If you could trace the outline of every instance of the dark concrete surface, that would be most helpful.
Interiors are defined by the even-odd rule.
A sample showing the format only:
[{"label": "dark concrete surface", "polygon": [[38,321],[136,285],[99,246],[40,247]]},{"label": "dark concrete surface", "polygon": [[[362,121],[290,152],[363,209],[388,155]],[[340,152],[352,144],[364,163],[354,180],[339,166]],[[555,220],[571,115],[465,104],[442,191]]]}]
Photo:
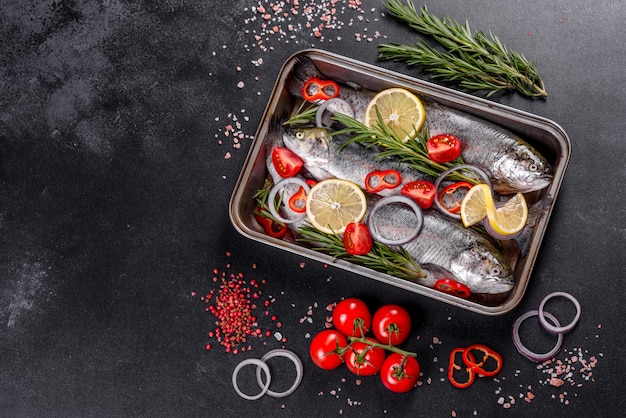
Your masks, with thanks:
[{"label": "dark concrete surface", "polygon": [[[474,314],[247,240],[236,232],[229,221],[228,202],[280,67],[287,57],[303,48],[317,47],[426,79],[418,69],[376,60],[376,44],[385,41],[411,42],[415,35],[393,19],[384,16],[379,1],[364,1],[358,9],[338,0],[333,27],[314,32],[330,2],[317,2],[307,13],[301,0],[297,15],[289,11],[295,2],[273,2],[285,9],[279,13],[265,1],[71,1],[2,0],[0,12],[0,415],[9,417],[192,416],[540,416],[617,416],[625,405],[620,384],[625,373],[623,328],[626,219],[624,192],[626,49],[622,40],[626,5],[617,1],[442,1],[426,4],[432,13],[470,21],[473,28],[493,31],[508,47],[536,57],[550,96],[545,100],[529,100],[516,95],[495,95],[492,100],[552,119],[563,127],[572,141],[572,156],[527,293],[517,309],[496,318]],[[308,359],[309,337],[325,327],[326,306],[344,296],[360,296],[374,307],[395,302],[411,309],[415,325],[409,348],[418,352],[423,373],[421,386],[404,396],[384,391],[377,378],[357,378],[344,369],[328,372],[315,368]],[[575,366],[562,387],[550,385],[549,366],[537,366],[517,354],[510,338],[511,323],[552,291],[569,291],[580,300],[583,312],[579,326],[567,336],[557,359]],[[214,270],[268,281],[260,287],[272,305],[258,308],[259,325],[273,334],[251,341],[251,350],[232,355],[207,334],[216,327],[200,296],[217,287],[213,282]],[[235,394],[229,380],[237,362],[283,346],[297,353],[304,362],[304,381],[295,393],[287,398],[244,401]],[[496,379],[482,379],[468,390],[454,390],[444,377],[450,349],[476,342],[488,344],[502,352],[506,366]],[[290,380],[294,373],[286,366],[274,378]],[[535,344],[549,346],[550,340],[537,334]],[[583,361],[596,367],[581,371]],[[255,8],[264,6],[268,19]],[[287,339],[279,343],[276,331]]]}]

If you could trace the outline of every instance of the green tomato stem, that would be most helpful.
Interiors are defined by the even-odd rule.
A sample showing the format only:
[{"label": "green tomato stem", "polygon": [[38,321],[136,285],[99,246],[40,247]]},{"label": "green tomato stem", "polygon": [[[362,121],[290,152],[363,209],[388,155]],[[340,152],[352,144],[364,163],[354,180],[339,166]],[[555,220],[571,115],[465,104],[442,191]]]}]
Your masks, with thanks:
[{"label": "green tomato stem", "polygon": [[348,337],[349,343],[356,342],[361,342],[371,346],[381,348],[385,350],[400,354],[404,356],[409,356],[417,358],[417,354],[409,351],[403,350],[397,347],[390,344],[384,344],[376,342],[364,337]]}]

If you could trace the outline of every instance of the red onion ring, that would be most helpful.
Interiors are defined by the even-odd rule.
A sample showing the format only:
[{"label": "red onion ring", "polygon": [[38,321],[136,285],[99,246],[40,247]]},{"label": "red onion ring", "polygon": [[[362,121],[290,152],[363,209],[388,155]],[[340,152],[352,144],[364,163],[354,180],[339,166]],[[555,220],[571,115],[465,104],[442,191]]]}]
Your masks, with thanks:
[{"label": "red onion ring", "polygon": [[[234,388],[238,395],[245,399],[250,400],[255,400],[261,398],[266,392],[267,394],[271,381],[271,376],[270,371],[268,365],[263,361],[255,358],[251,358],[241,361],[235,368],[233,372],[232,379],[232,383]],[[263,370],[267,377],[267,380],[265,384],[261,386],[262,389],[260,393],[256,395],[248,395],[244,393],[239,389],[237,381],[237,377],[240,370],[247,365],[257,365],[257,371],[260,375],[260,371],[259,367]]]},{"label": "red onion ring", "polygon": [[[581,305],[575,297],[568,293],[564,292],[554,292],[547,295],[541,302],[538,309],[538,317],[541,324],[548,332],[555,334],[560,334],[570,332],[577,324],[581,315]],[[544,310],[546,302],[550,299],[558,296],[562,296],[572,301],[576,309],[576,314],[572,321],[568,324],[563,326],[554,326],[548,323],[545,318],[548,314]]]},{"label": "red onion ring", "polygon": [[[371,209],[367,223],[370,230],[370,233],[375,240],[387,245],[402,245],[411,241],[417,237],[422,229],[424,220],[422,211],[418,204],[412,199],[406,196],[400,195],[390,195],[378,201]],[[408,205],[414,212],[417,218],[417,224],[413,232],[404,238],[395,240],[388,239],[380,235],[374,221],[373,220],[376,213],[380,208],[391,203],[403,203]]]},{"label": "red onion ring", "polygon": [[[329,128],[322,123],[322,118],[324,113],[327,109],[329,105],[335,104],[344,105],[346,109],[350,111],[350,114],[343,112],[339,112],[345,114],[350,117],[355,118],[355,113],[353,107],[346,101],[342,99],[338,98],[332,98],[324,101],[317,109],[315,119],[316,123],[316,127]],[[330,113],[335,113],[335,112],[329,109]]]},{"label": "red onion ring", "polygon": [[[523,321],[532,316],[539,315],[539,311],[535,310],[531,310],[519,317],[514,323],[512,331],[513,343],[519,353],[528,359],[535,362],[542,362],[552,358],[560,351],[563,340],[563,333],[557,333],[557,342],[553,349],[546,353],[542,354],[535,353],[522,344],[519,333],[520,326]],[[561,326],[557,319],[551,314],[545,311],[544,315],[551,320],[558,326]]]},{"label": "red onion ring", "polygon": [[304,213],[297,217],[292,219],[287,219],[278,214],[274,206],[276,196],[279,190],[284,186],[288,184],[296,184],[302,186],[307,194],[310,192],[310,187],[305,181],[300,178],[296,177],[289,177],[291,178],[286,178],[280,181],[273,186],[269,193],[267,206],[269,211],[275,219],[282,223],[287,224],[293,223],[303,219],[307,216],[306,213]]},{"label": "red onion ring", "polygon": [[463,164],[452,167],[440,174],[435,183],[436,196],[435,197],[434,202],[437,208],[443,213],[457,220],[461,220],[461,214],[452,213],[447,210],[443,207],[439,201],[438,197],[439,193],[439,188],[444,179],[450,174],[456,171],[464,169],[472,171],[482,180],[488,185],[491,190],[494,190],[490,179],[486,172],[480,168],[476,166],[467,164]]},{"label": "red onion ring", "polygon": [[[296,378],[294,384],[286,392],[275,392],[268,389],[266,392],[267,395],[278,398],[285,397],[295,392],[302,380],[303,372],[303,366],[301,360],[294,352],[284,349],[274,349],[265,354],[260,360],[265,363],[268,359],[279,356],[288,358],[295,364],[296,370]],[[261,377],[261,368],[257,367],[256,374],[258,385],[264,388]]]}]

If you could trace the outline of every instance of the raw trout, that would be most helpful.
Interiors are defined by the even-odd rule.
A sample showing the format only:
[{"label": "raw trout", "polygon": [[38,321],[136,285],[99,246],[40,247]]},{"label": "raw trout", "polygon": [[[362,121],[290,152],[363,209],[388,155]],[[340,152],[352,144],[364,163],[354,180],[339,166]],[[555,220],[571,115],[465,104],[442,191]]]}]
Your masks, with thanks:
[{"label": "raw trout", "polygon": [[[525,193],[542,189],[548,186],[553,178],[552,169],[547,160],[529,144],[513,133],[493,123],[453,108],[421,98],[426,112],[426,125],[431,135],[446,133],[453,134],[461,140],[462,148],[461,156],[466,163],[479,166],[489,173],[495,190],[501,194],[520,192]],[[339,97],[350,104],[357,120],[363,121],[366,107],[376,93],[356,86],[343,84],[340,89]],[[302,85],[311,77],[324,77],[310,59],[302,58],[295,65],[293,74],[287,85],[291,95],[301,96]]]}]

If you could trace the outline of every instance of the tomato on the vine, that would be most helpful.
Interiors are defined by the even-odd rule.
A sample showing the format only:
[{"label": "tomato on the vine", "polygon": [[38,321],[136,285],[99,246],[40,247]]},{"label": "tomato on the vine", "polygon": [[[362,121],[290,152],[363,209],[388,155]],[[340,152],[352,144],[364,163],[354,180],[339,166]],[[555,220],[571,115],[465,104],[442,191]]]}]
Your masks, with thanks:
[{"label": "tomato on the vine", "polygon": [[371,324],[371,314],[365,303],[359,299],[355,298],[347,298],[337,304],[332,313],[332,319],[334,327],[346,337],[354,336],[361,337],[365,335],[370,328]]},{"label": "tomato on the vine", "polygon": [[372,324],[372,330],[375,336],[381,343],[385,344],[398,345],[405,341],[409,336],[411,329],[411,321],[409,313],[402,306],[390,304],[383,306],[376,311],[373,317]]},{"label": "tomato on the vine", "polygon": [[461,142],[456,136],[449,134],[440,134],[432,137],[426,142],[426,146],[429,158],[436,163],[447,163],[453,161],[460,156],[461,150]]},{"label": "tomato on the vine", "polygon": [[[385,359],[385,350],[382,348],[373,346],[367,343],[359,341],[352,341],[350,348],[345,355],[345,362],[348,369],[355,374],[361,376],[368,376],[376,374],[381,368]],[[377,342],[372,338],[366,338],[373,342]]]},{"label": "tomato on the vine", "polygon": [[419,364],[416,358],[412,356],[408,356],[398,353],[391,353],[385,360],[382,366],[380,373],[381,380],[385,387],[394,392],[399,393],[407,392],[415,387],[419,378],[420,368]]},{"label": "tomato on the vine", "polygon": [[330,329],[319,332],[313,339],[309,347],[309,352],[311,359],[315,365],[325,370],[332,370],[338,367],[343,361],[343,350],[348,344],[346,339],[340,332]]},{"label": "tomato on the vine", "polygon": [[368,253],[372,247],[373,241],[367,225],[359,222],[351,222],[346,227],[343,238],[344,247],[347,253],[353,255],[363,255]]}]

